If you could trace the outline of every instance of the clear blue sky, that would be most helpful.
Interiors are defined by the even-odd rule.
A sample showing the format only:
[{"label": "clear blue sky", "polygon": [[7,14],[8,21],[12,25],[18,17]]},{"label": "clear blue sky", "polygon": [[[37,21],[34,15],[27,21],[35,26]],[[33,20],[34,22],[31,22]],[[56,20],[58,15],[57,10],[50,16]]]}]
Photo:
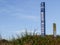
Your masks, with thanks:
[{"label": "clear blue sky", "polygon": [[57,34],[59,34],[60,36],[60,0],[0,0],[0,34],[1,34],[3,38],[7,38],[13,36],[11,35],[15,35],[25,31],[26,27],[28,32],[33,32],[35,28],[37,30],[35,31],[41,34],[41,31],[40,28],[41,30],[40,25],[40,4],[41,2],[45,2],[46,4],[46,34],[53,34],[53,30],[52,26],[53,28],[52,24],[55,23],[56,23],[57,27]]}]

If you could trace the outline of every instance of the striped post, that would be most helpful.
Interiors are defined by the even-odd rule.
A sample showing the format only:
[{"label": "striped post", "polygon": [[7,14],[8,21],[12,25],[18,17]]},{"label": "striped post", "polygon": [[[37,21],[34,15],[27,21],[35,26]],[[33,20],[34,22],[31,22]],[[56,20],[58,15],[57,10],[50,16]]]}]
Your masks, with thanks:
[{"label": "striped post", "polygon": [[41,2],[41,36],[45,36],[45,2]]}]

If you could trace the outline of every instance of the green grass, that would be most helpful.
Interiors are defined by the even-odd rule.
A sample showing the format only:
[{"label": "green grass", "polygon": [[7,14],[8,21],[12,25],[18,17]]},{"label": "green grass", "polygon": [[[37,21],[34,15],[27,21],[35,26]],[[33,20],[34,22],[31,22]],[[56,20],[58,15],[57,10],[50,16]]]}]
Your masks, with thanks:
[{"label": "green grass", "polygon": [[0,40],[0,45],[60,45],[60,36],[58,36],[55,38],[54,39],[53,35],[46,35],[45,37],[41,37],[40,35],[35,34],[35,32],[32,34],[27,32],[27,31],[23,34],[21,34],[21,38],[18,34],[17,37],[19,38],[14,38],[14,37],[10,40],[6,41],[8,40]]}]

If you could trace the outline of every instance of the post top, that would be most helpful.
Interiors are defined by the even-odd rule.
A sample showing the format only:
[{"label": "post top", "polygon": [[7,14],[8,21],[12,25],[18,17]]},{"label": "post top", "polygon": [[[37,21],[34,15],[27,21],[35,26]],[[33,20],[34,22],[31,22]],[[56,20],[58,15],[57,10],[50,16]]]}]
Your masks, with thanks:
[{"label": "post top", "polygon": [[45,2],[41,2],[41,6],[45,6]]}]

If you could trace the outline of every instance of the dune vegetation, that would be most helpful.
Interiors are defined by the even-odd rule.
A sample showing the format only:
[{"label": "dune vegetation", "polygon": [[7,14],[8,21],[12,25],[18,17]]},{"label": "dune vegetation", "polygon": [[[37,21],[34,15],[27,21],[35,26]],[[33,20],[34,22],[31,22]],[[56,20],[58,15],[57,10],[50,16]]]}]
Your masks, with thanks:
[{"label": "dune vegetation", "polygon": [[29,35],[28,32],[25,32],[25,33],[21,35],[21,38],[18,34],[17,37],[19,38],[14,38],[14,36],[11,40],[1,39],[0,41],[0,45],[60,45],[60,36],[54,37],[52,36],[54,35],[46,35],[45,37],[41,37],[41,36],[34,33],[32,34],[30,33]]}]

